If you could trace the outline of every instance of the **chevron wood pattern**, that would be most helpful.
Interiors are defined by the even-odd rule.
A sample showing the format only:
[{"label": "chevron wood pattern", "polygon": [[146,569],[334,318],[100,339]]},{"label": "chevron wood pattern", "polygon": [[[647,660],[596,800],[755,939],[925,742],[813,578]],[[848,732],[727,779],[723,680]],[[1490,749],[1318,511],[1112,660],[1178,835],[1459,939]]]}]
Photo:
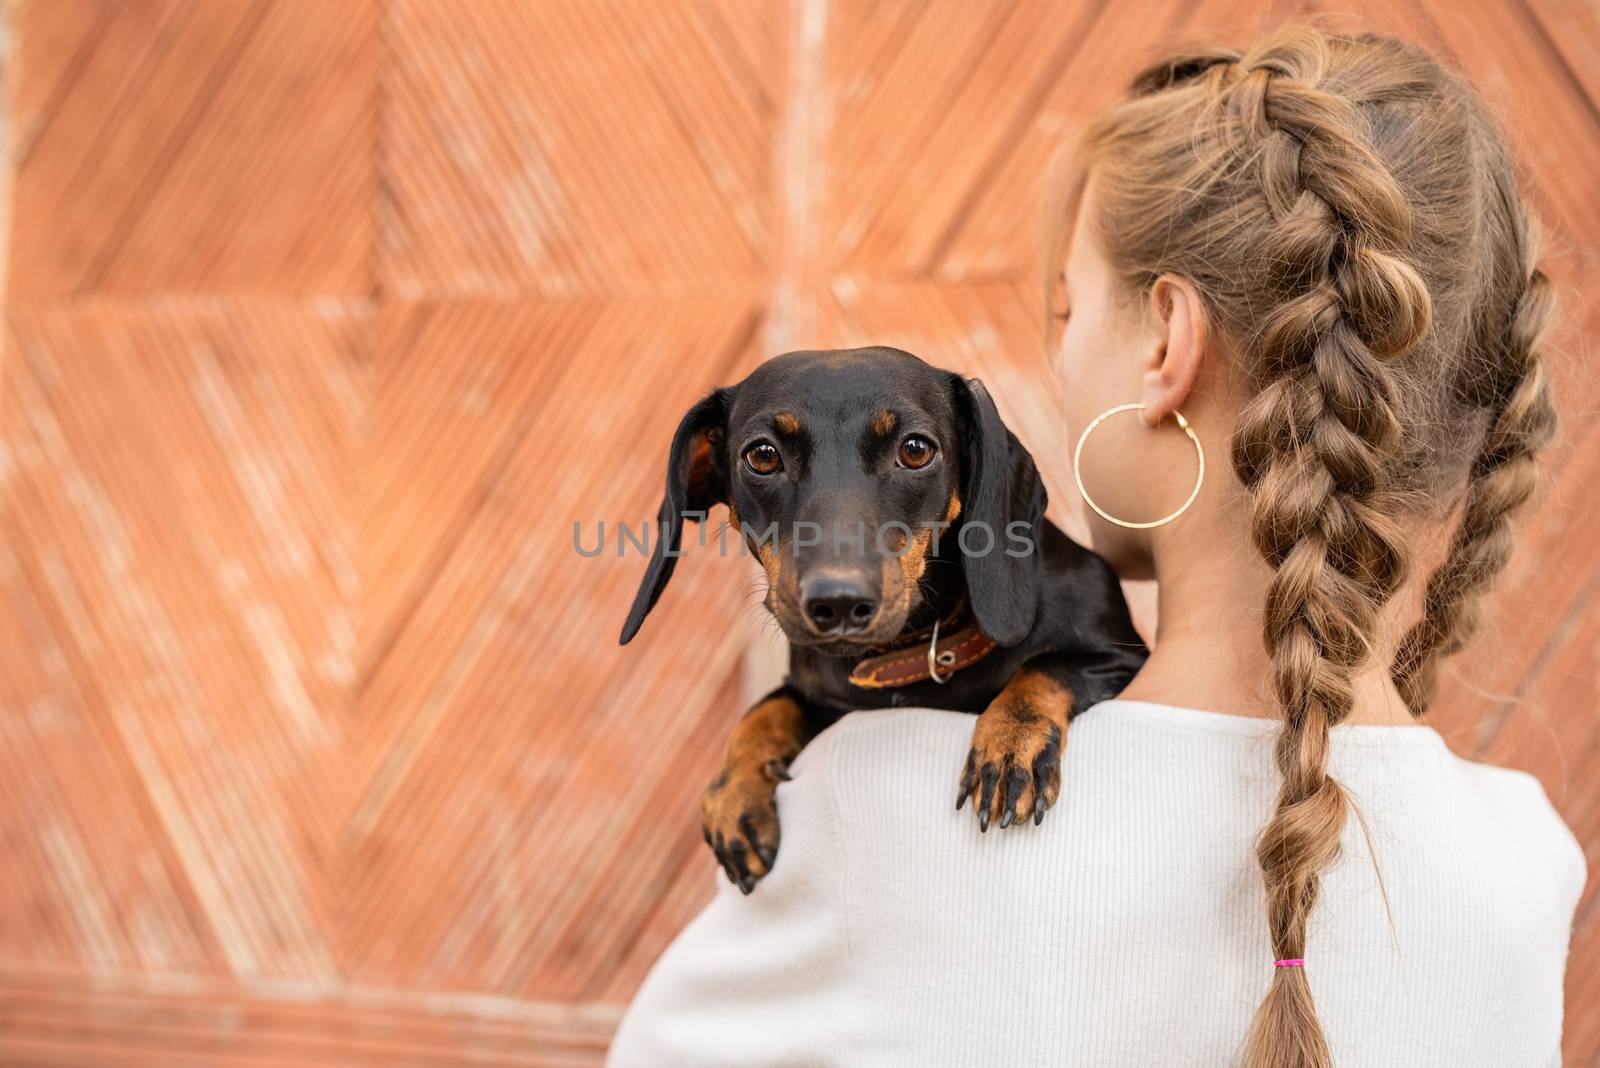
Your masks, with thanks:
[{"label": "chevron wood pattern", "polygon": [[[1233,39],[1321,3],[1103,5],[1076,0],[206,0],[23,0],[12,5],[11,205],[0,404],[0,1064],[22,1066],[597,1065],[622,1007],[662,948],[708,898],[715,876],[698,837],[695,804],[764,642],[750,570],[693,544],[655,618],[625,654],[613,644],[642,563],[615,555],[615,525],[654,515],[667,439],[687,405],[780,348],[890,342],[983,376],[1042,463],[1056,502],[1072,500],[1051,382],[1042,365],[1035,247],[1040,183],[1062,134],[1086,120],[1156,41],[1206,26]],[[1495,626],[1452,671],[1439,718],[1455,749],[1536,772],[1600,868],[1600,498],[1600,382],[1587,341],[1599,327],[1600,15],[1570,0],[1505,0],[1477,5],[1356,0],[1333,13],[1426,42],[1473,75],[1506,112],[1551,237],[1547,261],[1568,309],[1552,358],[1567,429],[1549,464],[1549,494],[1495,603]],[[1580,911],[1568,986],[1567,1062],[1600,1063],[1600,911],[1592,888]],[[572,541],[606,521],[608,552],[582,559]],[[1131,590],[1147,622],[1151,591]]]},{"label": "chevron wood pattern", "polygon": [[781,54],[776,6],[740,0],[688,4],[563,1],[532,4],[399,0],[389,5],[385,25],[390,60],[383,78],[385,179],[392,191],[383,236],[383,282],[398,294],[585,294],[749,291],[766,277],[771,253],[773,185],[771,148]]},{"label": "chevron wood pattern", "polygon": [[169,0],[122,4],[97,0],[17,4],[21,77],[16,80],[14,261],[26,267],[10,279],[13,294],[136,293],[367,293],[372,287],[378,154],[375,86],[380,50],[377,0],[288,0],[191,3]]}]

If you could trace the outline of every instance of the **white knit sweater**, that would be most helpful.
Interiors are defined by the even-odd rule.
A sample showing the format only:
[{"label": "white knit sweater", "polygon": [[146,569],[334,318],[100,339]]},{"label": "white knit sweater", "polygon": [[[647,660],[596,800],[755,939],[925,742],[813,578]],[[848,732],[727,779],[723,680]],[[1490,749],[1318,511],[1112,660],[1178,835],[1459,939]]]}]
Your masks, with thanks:
[{"label": "white knit sweater", "polygon": [[[972,729],[972,716],[913,709],[851,714],[808,745],[778,795],[783,838],[774,872],[746,899],[719,877],[718,896],[661,957],[624,1018],[609,1058],[611,1068],[856,1066],[1229,1065],[1274,969],[1253,845],[1276,788],[1270,721],[1129,701],[1100,704],[1074,721],[1065,751],[1061,800],[1042,823],[980,833],[970,809],[954,811],[955,788]],[[1582,852],[1532,776],[1460,760],[1431,727],[1336,727],[1331,768],[1364,815],[1373,851],[1353,818],[1312,920],[1305,967],[1338,1066],[1546,1066],[1559,1063],[1563,975],[1572,918],[1586,875]]]}]

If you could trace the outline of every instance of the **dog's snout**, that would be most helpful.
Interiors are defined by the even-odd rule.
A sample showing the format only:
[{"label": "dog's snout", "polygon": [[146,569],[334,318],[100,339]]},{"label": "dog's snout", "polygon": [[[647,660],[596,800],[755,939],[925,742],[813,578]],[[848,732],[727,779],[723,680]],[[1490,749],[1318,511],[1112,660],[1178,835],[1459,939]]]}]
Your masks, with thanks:
[{"label": "dog's snout", "polygon": [[865,630],[875,619],[880,602],[878,592],[861,578],[836,575],[821,575],[803,585],[803,609],[812,624],[820,633],[846,635]]}]

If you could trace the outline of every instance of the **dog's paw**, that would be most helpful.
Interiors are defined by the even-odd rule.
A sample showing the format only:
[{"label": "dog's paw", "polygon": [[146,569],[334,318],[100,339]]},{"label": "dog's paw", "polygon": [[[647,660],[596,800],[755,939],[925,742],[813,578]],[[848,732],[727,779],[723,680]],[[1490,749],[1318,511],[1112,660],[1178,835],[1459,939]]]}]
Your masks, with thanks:
[{"label": "dog's paw", "polygon": [[731,882],[745,894],[751,893],[758,881],[772,869],[779,844],[779,827],[775,798],[777,784],[790,778],[783,761],[769,759],[760,765],[727,765],[710,784],[701,799],[704,836]]},{"label": "dog's paw", "polygon": [[977,718],[971,747],[962,774],[956,808],[960,809],[973,796],[980,830],[986,832],[992,821],[1003,828],[1032,816],[1036,826],[1059,796],[1061,781],[1061,751],[1071,696],[1062,688],[1039,677],[1024,680],[1020,676]]}]

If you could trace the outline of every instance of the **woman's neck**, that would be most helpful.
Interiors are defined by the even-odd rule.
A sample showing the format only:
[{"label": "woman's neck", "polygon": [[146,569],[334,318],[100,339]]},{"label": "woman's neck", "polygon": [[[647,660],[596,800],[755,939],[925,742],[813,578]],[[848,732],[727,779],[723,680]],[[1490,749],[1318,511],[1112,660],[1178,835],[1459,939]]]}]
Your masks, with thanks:
[{"label": "woman's neck", "polygon": [[[1158,553],[1156,572],[1158,595],[1158,622],[1151,657],[1121,696],[1128,699],[1277,719],[1279,714],[1273,691],[1271,664],[1262,642],[1264,599],[1269,574],[1264,563],[1256,560],[1218,559],[1216,554],[1163,567]],[[1389,677],[1386,663],[1369,663],[1354,677],[1355,708],[1347,722],[1362,724],[1410,724],[1414,721]]]}]

